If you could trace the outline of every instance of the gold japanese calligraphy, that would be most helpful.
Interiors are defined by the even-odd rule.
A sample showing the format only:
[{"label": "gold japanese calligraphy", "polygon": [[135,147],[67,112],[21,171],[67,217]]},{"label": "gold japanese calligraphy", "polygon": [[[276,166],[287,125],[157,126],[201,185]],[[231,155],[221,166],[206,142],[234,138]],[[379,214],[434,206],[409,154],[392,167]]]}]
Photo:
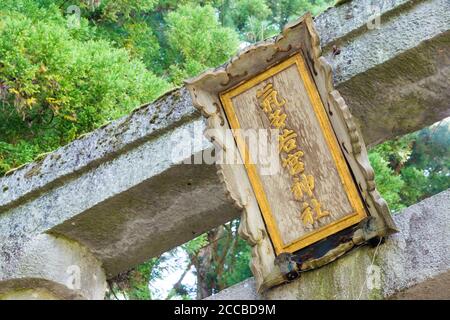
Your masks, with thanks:
[{"label": "gold japanese calligraphy", "polygon": [[[276,253],[294,252],[357,223],[366,217],[362,203],[328,119],[314,83],[311,79],[306,62],[300,53],[243,82],[220,93],[224,114],[231,128],[244,130],[234,130],[233,134],[246,170],[268,232]],[[277,134],[269,139],[270,152],[262,156],[263,162],[253,161],[262,155],[255,153],[255,144],[246,141],[243,131],[277,129]],[[264,163],[278,157],[280,170],[268,175],[263,173]]]},{"label": "gold japanese calligraphy", "polygon": [[[321,55],[320,42],[311,16],[307,15],[284,29],[280,36],[248,48],[221,67],[209,71],[187,83],[194,104],[207,117],[205,134],[225,156],[234,160],[216,163],[219,175],[225,187],[229,199],[242,209],[240,233],[252,246],[252,268],[259,293],[296,276],[296,267],[302,271],[320,267],[375,235],[383,236],[396,229],[386,205],[374,187],[373,172],[367,158],[367,154],[348,107],[337,89],[333,88],[331,67]],[[231,138],[224,140],[224,134]]]},{"label": "gold japanese calligraphy", "polygon": [[[302,201],[302,212],[299,213],[304,225],[313,226],[315,221],[329,216],[329,212],[321,209],[322,205],[317,199],[314,194],[314,176],[302,174],[305,170],[305,164],[299,160],[304,155],[303,151],[299,150],[296,139],[298,134],[292,130],[286,127],[287,114],[283,112],[282,108],[287,106],[285,98],[280,98],[272,83],[267,83],[263,89],[257,91],[256,95],[258,99],[261,108],[268,116],[271,126],[276,129],[283,129],[282,133],[279,137],[279,149],[283,167],[287,169],[293,179],[292,193],[296,201]],[[287,154],[287,157],[283,157],[282,153]]]}]

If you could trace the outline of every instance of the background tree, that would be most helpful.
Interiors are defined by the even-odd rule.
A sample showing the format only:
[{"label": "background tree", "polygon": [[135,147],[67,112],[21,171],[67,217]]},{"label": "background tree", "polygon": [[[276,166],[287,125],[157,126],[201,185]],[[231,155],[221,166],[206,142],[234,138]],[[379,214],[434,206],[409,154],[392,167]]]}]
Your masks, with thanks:
[{"label": "background tree", "polygon": [[110,42],[100,39],[94,41],[89,34],[90,27],[82,23],[77,31],[70,29],[70,25],[53,3],[44,9],[36,1],[24,0],[4,3],[0,11],[0,173],[32,160],[40,153],[50,151],[73,140],[80,134],[91,131],[104,123],[127,113],[140,104],[151,101],[170,88],[170,84],[165,80],[154,75],[141,60],[132,58],[124,48],[113,48]]},{"label": "background tree", "polygon": [[[0,9],[0,174],[33,160],[41,153],[51,151],[96,128],[105,123],[128,113],[135,107],[152,101],[169,89],[182,83],[184,79],[221,64],[228,59],[241,47],[277,34],[285,24],[308,10],[315,15],[333,4],[332,0],[93,0],[3,0]],[[239,220],[234,220],[110,280],[110,298],[144,299],[203,298],[249,277],[250,248],[237,234]],[[370,160],[375,170],[378,188],[394,212],[450,187],[450,120],[445,120],[431,127],[380,145],[370,151]],[[181,273],[171,289],[161,298],[150,284],[181,267]],[[189,286],[184,280],[194,273],[197,285]]]},{"label": "background tree", "polygon": [[170,66],[171,76],[172,80],[178,84],[186,78],[197,74],[209,67],[214,67],[220,65],[236,52],[238,45],[238,36],[234,30],[226,27],[222,27],[215,15],[215,11],[213,7],[209,5],[200,7],[190,4],[186,4],[169,13],[166,18],[167,28],[166,35],[169,46],[168,56],[175,63]]}]

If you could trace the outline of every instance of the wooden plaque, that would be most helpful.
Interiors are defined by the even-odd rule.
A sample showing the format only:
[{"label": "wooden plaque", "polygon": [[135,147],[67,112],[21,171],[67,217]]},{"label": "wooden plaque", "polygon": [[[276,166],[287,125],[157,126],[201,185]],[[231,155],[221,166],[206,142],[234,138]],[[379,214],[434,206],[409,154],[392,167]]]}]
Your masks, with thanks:
[{"label": "wooden plaque", "polygon": [[[397,231],[386,203],[376,189],[373,170],[368,159],[366,148],[353,118],[343,98],[333,86],[331,67],[321,53],[320,42],[311,16],[307,14],[285,28],[279,36],[257,44],[246,49],[223,66],[205,73],[186,82],[194,104],[207,119],[208,129],[205,134],[227,154],[233,153],[236,145],[244,164],[217,163],[218,172],[231,201],[242,210],[239,233],[252,247],[252,258],[251,267],[259,291],[263,292],[271,287],[296,278],[303,272],[310,271],[331,262],[356,247]],[[269,175],[261,174],[262,167],[252,159],[253,154],[239,130],[232,129],[278,129],[277,137],[270,142],[276,144],[275,153],[281,164],[281,169],[277,174]],[[222,132],[232,130],[234,137],[233,148],[229,147]]]},{"label": "wooden plaque", "polygon": [[[279,141],[280,155],[283,165],[281,172],[275,175],[261,175],[257,163],[246,161],[245,166],[277,255],[283,252],[294,252],[359,222],[367,216],[360,197],[337,141],[316,87],[310,76],[304,59],[300,52],[239,85],[221,93],[221,100],[228,120],[232,129],[276,129],[280,130],[280,137],[286,136],[286,140]],[[235,133],[241,155],[248,153],[248,146],[240,135],[241,130],[236,130]],[[264,93],[264,88],[268,88],[263,96],[258,97],[258,93]],[[276,107],[280,100],[284,105]],[[271,109],[265,112],[264,107]]]}]

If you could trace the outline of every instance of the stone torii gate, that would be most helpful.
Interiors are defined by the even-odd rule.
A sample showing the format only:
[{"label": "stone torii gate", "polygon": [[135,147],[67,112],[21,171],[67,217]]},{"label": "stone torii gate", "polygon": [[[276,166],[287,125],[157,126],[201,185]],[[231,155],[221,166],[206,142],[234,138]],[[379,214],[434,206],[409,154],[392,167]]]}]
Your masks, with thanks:
[{"label": "stone torii gate", "polygon": [[[0,298],[28,298],[103,299],[106,289],[106,279],[189,240],[240,215],[240,210],[228,198],[214,165],[185,165],[173,163],[170,145],[174,143],[181,132],[191,132],[194,127],[205,128],[204,120],[193,106],[190,95],[184,87],[168,93],[151,104],[140,107],[128,116],[115,121],[34,162],[20,168],[0,179]],[[370,0],[355,0],[326,11],[315,19],[324,55],[333,67],[335,85],[347,102],[366,143],[373,146],[393,137],[417,130],[450,116],[450,4],[448,0],[394,0],[381,2],[378,13],[379,25],[367,24],[374,18]],[[407,209],[395,219],[401,233],[390,238],[373,261],[374,249],[359,250],[331,265],[307,274],[295,282],[269,291],[264,298],[373,298],[417,296],[428,290],[429,295],[449,297],[450,235],[450,191],[448,190]],[[258,298],[251,279],[219,294],[219,298]],[[382,289],[372,288],[366,284],[367,267],[374,263],[381,269]],[[209,151],[214,147],[206,140],[193,146],[188,158]]]}]

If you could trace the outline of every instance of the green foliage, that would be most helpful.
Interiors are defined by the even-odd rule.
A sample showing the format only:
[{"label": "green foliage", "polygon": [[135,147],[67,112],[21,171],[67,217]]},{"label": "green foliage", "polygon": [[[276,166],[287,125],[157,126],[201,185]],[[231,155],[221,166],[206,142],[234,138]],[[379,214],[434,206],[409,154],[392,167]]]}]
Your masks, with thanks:
[{"label": "green foliage", "polygon": [[[414,166],[407,166],[401,170],[399,177],[405,182],[399,193],[402,201],[405,207],[409,206],[432,194],[427,194],[426,185],[430,183],[433,184],[437,182],[434,179],[430,180],[426,177],[423,170],[419,169]],[[442,189],[438,191],[442,191]]]},{"label": "green foliage", "polygon": [[429,197],[450,187],[450,119],[446,119],[437,124],[422,130],[382,144],[371,150],[369,157],[376,174],[377,187],[393,211],[397,211],[402,208],[407,207],[423,199]]},{"label": "green foliage", "polygon": [[[72,140],[81,134],[92,130],[106,122],[125,114],[140,104],[153,100],[170,87],[167,82],[156,77],[141,61],[131,58],[125,49],[115,49],[106,40],[93,40],[81,41],[73,37],[64,19],[56,19],[56,11],[49,21],[30,18],[19,12],[11,13],[1,11],[0,20],[0,119],[0,162],[0,173],[30,160],[40,153],[50,151]],[[40,16],[40,11],[31,6],[31,11]]]},{"label": "green foliage", "polygon": [[284,25],[290,21],[291,21],[299,16],[304,14],[308,11],[313,12],[311,13],[316,14],[330,6],[335,2],[332,0],[318,0],[314,1],[302,0],[268,0],[267,2],[269,7],[272,11],[271,20],[281,30]]},{"label": "green foliage", "polygon": [[388,163],[379,153],[374,152],[369,155],[369,159],[376,174],[375,179],[377,186],[377,188],[389,205],[392,210],[397,211],[404,207],[401,203],[401,199],[399,193],[405,182],[399,176],[395,175],[393,170],[389,167]]},{"label": "green foliage", "polygon": [[27,142],[28,141],[20,140],[15,144],[11,144],[0,141],[0,173],[5,172],[13,168],[20,166],[21,164],[33,161],[35,155],[39,153],[40,148]]},{"label": "green foliage", "polygon": [[203,234],[198,237],[186,243],[181,246],[187,253],[189,256],[193,256],[197,254],[204,247],[208,245],[208,240],[206,234]]},{"label": "green foliage", "polygon": [[430,127],[423,129],[416,134],[411,154],[405,166],[417,168],[420,175],[420,179],[416,178],[409,186],[415,187],[422,191],[421,199],[431,196],[450,187],[450,119],[448,118]]},{"label": "green foliage", "polygon": [[231,13],[234,26],[239,30],[243,30],[251,17],[259,21],[263,21],[268,19],[271,13],[271,11],[268,6],[265,0],[237,0],[233,9]]},{"label": "green foliage", "polygon": [[131,276],[130,288],[127,292],[128,299],[137,300],[151,300],[151,293],[148,284],[152,275],[152,271],[153,271],[160,261],[156,258],[153,258],[148,261],[140,265],[133,270]]},{"label": "green foliage", "polygon": [[247,242],[238,236],[237,232],[239,225],[239,218],[223,226],[223,232],[215,243],[210,243],[214,248],[211,258],[211,265],[207,275],[207,279],[212,290],[212,294],[216,293],[225,288],[251,277],[251,271],[249,266],[251,255],[251,249]]},{"label": "green foliage", "polygon": [[151,27],[147,22],[147,13],[157,4],[156,0],[143,0],[135,1],[131,0],[109,1],[98,1],[96,5],[92,5],[92,1],[78,1],[78,5],[82,8],[82,16],[89,21],[90,25],[94,27],[91,36],[97,39],[104,39],[109,41],[117,47],[126,49],[132,57],[142,59],[147,67],[153,71],[158,68],[160,46],[156,37]]},{"label": "green foliage", "polygon": [[108,298],[113,299],[119,298],[117,295],[118,292],[123,298],[133,300],[152,300],[152,293],[149,287],[150,278],[159,277],[161,271],[160,264],[165,260],[160,258],[152,258],[133,269],[118,275],[109,281],[110,287]]},{"label": "green foliage", "polygon": [[221,26],[215,14],[214,8],[208,5],[201,7],[190,4],[186,4],[181,6],[176,10],[169,13],[166,18],[167,28],[166,34],[170,48],[169,57],[172,57],[175,64],[171,66],[174,83],[178,83],[186,77],[194,76],[209,67],[215,67],[223,63],[236,52],[238,45],[238,37],[234,30]]},{"label": "green foliage", "polygon": [[[170,88],[208,68],[219,66],[236,52],[241,42],[255,42],[275,35],[288,22],[309,10],[315,15],[332,4],[333,0],[75,0],[2,0],[0,11],[0,174],[34,159],[38,154],[53,150],[73,140],[78,136],[127,113],[140,104],[151,101]],[[375,171],[378,188],[393,210],[397,211],[418,201],[450,187],[450,121],[446,120],[437,125],[383,144],[370,151],[370,159]],[[237,236],[238,220],[180,246],[197,270],[199,286],[212,293],[243,280],[251,275],[249,267],[250,249],[246,242]],[[149,280],[161,278],[167,270],[163,262],[173,259],[175,252],[157,257],[116,278],[113,287],[130,299],[152,299],[152,292],[148,287]],[[197,288],[188,288],[181,280],[167,297],[189,298]]]},{"label": "green foliage", "polygon": [[[219,291],[223,289],[245,280],[252,276],[252,274],[249,266],[251,258],[251,248],[246,241],[236,235],[236,246],[230,250],[226,256],[224,263],[223,272],[220,276],[220,278],[216,280],[220,286],[217,291]],[[215,265],[215,270],[219,267]],[[218,274],[213,274],[216,276]]]},{"label": "green foliage", "polygon": [[314,16],[333,4],[334,0],[317,0],[313,1],[303,0],[223,0],[214,2],[215,7],[219,10],[219,17],[222,25],[235,28],[239,33],[241,40],[249,42],[255,42],[272,36],[279,32],[285,24],[310,10]]},{"label": "green foliage", "polygon": [[124,21],[128,21],[134,18],[140,14],[152,10],[156,4],[158,0],[108,0],[98,1],[92,0],[94,1],[80,1],[88,6],[95,8],[93,11],[94,13],[98,11],[97,15],[100,20],[117,22],[121,20]]}]

